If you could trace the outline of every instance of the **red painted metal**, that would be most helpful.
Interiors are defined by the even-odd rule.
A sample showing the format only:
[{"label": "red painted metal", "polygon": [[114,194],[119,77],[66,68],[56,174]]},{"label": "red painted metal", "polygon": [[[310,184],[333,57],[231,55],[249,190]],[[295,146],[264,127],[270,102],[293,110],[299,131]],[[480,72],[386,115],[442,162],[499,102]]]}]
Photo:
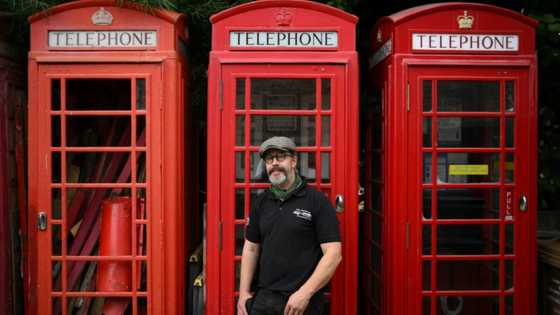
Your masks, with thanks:
[{"label": "red painted metal", "polygon": [[[439,314],[451,310],[461,301],[462,312],[470,314],[536,314],[535,296],[536,250],[536,86],[535,21],[512,11],[488,5],[465,3],[441,3],[412,8],[381,19],[372,30],[369,64],[370,91],[374,102],[370,108],[371,125],[368,131],[365,185],[366,199],[362,248],[365,273],[361,288],[367,292],[362,302],[363,314]],[[451,34],[466,36],[490,34],[518,36],[518,48],[507,51],[486,51],[412,49],[414,33]],[[477,82],[490,82],[497,85],[496,109],[472,111],[466,109],[451,111],[438,108],[444,81]],[[462,218],[444,217],[438,194],[442,191],[482,191],[498,190],[497,212],[487,217]],[[442,145],[440,131],[442,119],[466,119],[471,118],[500,122],[495,131],[499,141],[492,145]],[[495,163],[486,163],[490,170],[497,172],[497,180],[480,180],[474,175],[470,181],[450,183],[437,176],[447,171],[447,165],[440,166],[439,158],[450,154],[495,154],[499,157]],[[442,251],[445,240],[441,228],[452,227],[458,231],[466,226],[480,228],[478,236],[481,240],[496,240],[493,248],[490,241],[475,254]],[[476,262],[491,262],[497,264],[491,273],[474,267]],[[517,201],[524,195],[529,199],[527,212],[521,211]],[[459,28],[459,23],[465,16],[473,22],[469,27]],[[479,203],[490,205],[490,194],[480,196]],[[506,136],[510,131],[515,144],[508,143]],[[453,269],[453,264],[464,266],[461,270]],[[514,108],[506,108],[506,102],[514,103]],[[467,241],[472,239],[459,237],[454,240]],[[512,130],[507,126],[509,122],[516,125]],[[510,163],[506,158],[511,156],[515,159]],[[455,286],[444,287],[449,282]]]},{"label": "red painted metal", "polygon": [[[183,314],[185,301],[184,263],[187,249],[192,246],[187,235],[185,217],[198,210],[192,204],[185,205],[185,180],[190,178],[190,158],[184,154],[185,140],[184,126],[192,122],[186,115],[184,88],[187,66],[184,51],[188,36],[185,32],[185,15],[159,10],[148,13],[136,5],[104,0],[86,0],[63,4],[31,17],[31,47],[29,63],[29,218],[27,250],[29,261],[26,276],[29,293],[26,297],[27,314],[89,314],[88,308],[96,306],[104,300],[104,313],[119,314],[125,311],[131,314]],[[149,30],[157,32],[157,46],[149,48],[52,49],[48,45],[48,31],[128,31]],[[113,225],[102,219],[103,200],[108,198],[122,206],[121,201],[127,200],[128,218],[120,223],[128,227],[104,232]],[[92,14],[104,10],[114,17],[109,25],[92,25]],[[37,216],[41,211],[47,215],[47,229],[43,231],[37,229]],[[107,242],[116,241],[118,237],[125,237],[122,250],[105,251],[112,248]],[[126,265],[128,269],[114,277],[107,273],[107,268]],[[105,281],[123,275],[125,286],[116,288]],[[105,93],[109,93],[110,102],[104,102]]]},{"label": "red painted metal", "polygon": [[[357,18],[340,10],[311,1],[292,1],[265,0],[248,3],[226,10],[210,17],[213,24],[212,49],[210,56],[208,102],[208,155],[213,166],[207,168],[207,257],[205,270],[206,278],[206,314],[233,314],[237,293],[235,268],[239,267],[241,232],[251,205],[251,195],[269,185],[251,179],[258,160],[252,160],[257,153],[259,144],[253,138],[256,128],[252,118],[265,117],[289,116],[293,119],[310,119],[315,121],[312,144],[298,147],[299,154],[309,154],[314,169],[311,184],[326,193],[332,202],[339,193],[345,197],[346,208],[339,216],[343,238],[343,261],[331,283],[329,314],[357,314],[357,289],[358,172],[358,66],[355,48],[355,26]],[[315,103],[310,110],[294,107],[279,109],[253,108],[254,101],[251,96],[253,80],[270,78],[295,79],[309,79],[314,81]],[[243,48],[229,46],[230,32],[235,31],[336,31],[338,35],[338,48],[271,47]],[[323,108],[322,97],[330,97],[332,107]],[[330,132],[330,143],[323,144],[322,131]],[[330,82],[330,94],[326,90],[323,82]],[[244,93],[244,99],[238,101],[236,93]],[[241,201],[244,209],[234,209]],[[239,163],[245,166],[242,171],[237,170]],[[237,88],[242,80],[244,88]],[[243,128],[238,124],[244,120]],[[320,178],[328,173],[328,178]]]}]

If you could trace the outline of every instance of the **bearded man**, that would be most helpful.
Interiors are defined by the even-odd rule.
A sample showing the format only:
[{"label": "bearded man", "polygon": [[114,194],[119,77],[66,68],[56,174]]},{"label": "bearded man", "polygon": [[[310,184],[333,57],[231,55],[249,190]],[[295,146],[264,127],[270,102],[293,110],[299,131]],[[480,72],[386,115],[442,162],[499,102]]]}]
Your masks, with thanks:
[{"label": "bearded man", "polygon": [[[246,228],[245,241],[242,254],[238,307],[238,315],[318,315],[322,313],[325,299],[322,289],[329,282],[342,258],[340,236],[336,212],[324,194],[307,185],[296,171],[297,161],[295,142],[286,137],[272,137],[261,144],[259,153],[265,164],[268,177],[272,185],[269,189],[258,195],[253,202]],[[256,292],[251,292],[251,283],[256,275]]]}]

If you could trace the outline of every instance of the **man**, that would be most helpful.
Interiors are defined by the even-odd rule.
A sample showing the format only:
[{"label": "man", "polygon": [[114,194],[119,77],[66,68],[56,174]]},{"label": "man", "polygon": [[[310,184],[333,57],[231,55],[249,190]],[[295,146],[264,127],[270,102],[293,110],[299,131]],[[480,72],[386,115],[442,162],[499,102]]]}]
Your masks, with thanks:
[{"label": "man", "polygon": [[[239,302],[237,306],[239,315],[310,315],[321,314],[324,302],[324,296],[321,290],[331,278],[341,260],[341,250],[340,235],[335,211],[324,194],[308,186],[296,172],[297,159],[295,143],[290,139],[285,137],[272,137],[261,144],[259,154],[265,163],[267,176],[272,184],[271,188],[258,195],[253,202],[246,229],[246,238],[243,249],[241,266]],[[254,296],[251,292],[251,285],[254,275],[257,279],[257,290]],[[245,309],[249,298],[253,302],[250,310]]]}]

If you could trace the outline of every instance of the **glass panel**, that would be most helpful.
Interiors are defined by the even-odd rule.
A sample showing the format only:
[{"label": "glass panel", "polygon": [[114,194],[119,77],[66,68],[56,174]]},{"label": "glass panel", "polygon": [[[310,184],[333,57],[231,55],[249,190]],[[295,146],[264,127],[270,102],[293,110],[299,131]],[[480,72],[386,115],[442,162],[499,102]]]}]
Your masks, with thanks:
[{"label": "glass panel", "polygon": [[235,226],[235,255],[239,257],[242,253],[245,237],[245,225],[243,224],[238,224],[236,225]]},{"label": "glass panel", "polygon": [[438,118],[438,147],[500,147],[500,139],[499,118],[462,117],[446,118]]},{"label": "glass panel", "polygon": [[422,300],[422,315],[431,315],[431,298],[428,296],[424,296]]},{"label": "glass panel", "polygon": [[54,256],[58,256],[62,255],[62,242],[61,229],[61,225],[55,224],[53,224],[52,227],[52,235],[51,233],[52,239],[52,255]]},{"label": "glass panel", "polygon": [[[51,296],[51,300],[52,306],[51,304],[52,310],[52,315],[58,315],[62,314],[62,310],[61,308],[62,302],[62,298],[52,297]],[[55,288],[55,286],[52,287]],[[58,290],[60,290],[59,288]]]},{"label": "glass panel", "polygon": [[66,140],[67,146],[131,146],[131,138],[130,134],[131,128],[131,120],[129,116],[66,116],[67,131],[66,132]]},{"label": "glass panel", "polygon": [[[60,183],[61,179],[61,153],[59,152],[52,152],[52,159],[51,163],[52,163],[51,175],[51,179],[52,183]],[[69,177],[72,174],[68,173]]]},{"label": "glass panel", "polygon": [[[61,190],[58,188],[54,188],[52,189],[51,202],[51,206],[52,204],[51,211],[51,215],[52,219],[56,220],[61,219]],[[68,196],[67,198],[72,198],[72,196]]]},{"label": "glass panel", "polygon": [[322,109],[327,110],[331,109],[331,79],[321,79],[321,86],[322,92],[321,90],[322,98]]},{"label": "glass panel", "polygon": [[137,122],[136,131],[136,146],[139,147],[145,147],[146,145],[146,117],[143,115],[139,115],[135,117]]},{"label": "glass panel", "polygon": [[431,290],[432,286],[431,285],[431,265],[432,265],[431,261],[423,261],[423,287],[422,285],[423,290]]},{"label": "glass panel", "polygon": [[136,108],[140,110],[142,110],[146,109],[146,83],[145,79],[137,79],[136,84]]},{"label": "glass panel", "polygon": [[61,120],[60,116],[56,115],[55,115],[51,117],[51,146],[54,147],[60,147],[61,145]]},{"label": "glass panel", "polygon": [[60,79],[51,79],[51,109],[55,111],[60,110],[61,102],[61,83]]},{"label": "glass panel", "polygon": [[238,116],[240,115],[236,116],[236,145],[239,146],[244,146],[245,142],[245,116]]},{"label": "glass panel", "polygon": [[505,260],[505,275],[506,285],[505,289],[507,290],[515,288],[514,287],[514,261],[510,260]]},{"label": "glass panel", "polygon": [[235,208],[235,219],[245,219],[245,198],[244,189],[236,189],[235,192],[235,201],[236,199]]},{"label": "glass panel", "polygon": [[423,83],[423,111],[426,112],[431,112],[432,110],[432,81],[430,80],[424,80]]},{"label": "glass panel", "polygon": [[266,172],[266,167],[265,163],[260,156],[258,152],[251,152],[251,164],[250,166],[251,182],[267,183],[269,182],[267,173]]},{"label": "glass panel", "polygon": [[432,181],[432,153],[424,153],[424,159],[423,163],[424,167],[423,178],[423,183],[431,183]]},{"label": "glass panel", "polygon": [[432,118],[430,117],[425,117],[423,120],[423,147],[431,147],[432,145]]},{"label": "glass panel", "polygon": [[431,255],[431,251],[432,245],[431,247],[432,239],[432,226],[430,225],[422,225],[423,235],[422,233],[423,245],[423,255]]},{"label": "glass panel", "polygon": [[[298,155],[298,173],[309,181],[315,181],[317,175],[316,172],[317,171],[316,166],[316,154],[313,152],[299,152]],[[325,170],[322,170],[324,175]],[[327,173],[329,170],[327,167]]]},{"label": "glass panel", "polygon": [[440,80],[437,85],[438,105],[438,111],[447,112],[497,112],[500,110],[499,105],[499,81],[483,81],[449,80]]},{"label": "glass panel", "polygon": [[66,88],[67,110],[131,110],[131,84],[130,79],[68,79]]},{"label": "glass panel", "polygon": [[499,266],[498,261],[437,261],[437,290],[497,290],[499,287]]},{"label": "glass panel", "polygon": [[[121,152],[116,153],[110,152],[67,152],[67,181],[70,182],[111,183],[118,183],[130,182],[130,174],[131,170],[130,159],[130,154]],[[78,179],[76,180],[75,172],[79,173]]]},{"label": "glass panel", "polygon": [[327,183],[331,181],[330,172],[331,174],[330,165],[330,153],[325,152],[321,152],[321,181],[323,183]]},{"label": "glass panel", "polygon": [[254,109],[312,109],[316,108],[316,98],[315,89],[316,91],[315,79],[304,79],[254,78],[251,81],[251,107]]},{"label": "glass panel", "polygon": [[293,139],[297,146],[315,146],[315,116],[287,116],[283,115],[273,116],[258,116],[256,115],[251,117],[251,145],[259,146],[263,141],[273,136],[285,136]]},{"label": "glass panel", "polygon": [[499,218],[499,189],[442,189],[437,192],[438,219],[495,219]]},{"label": "glass panel", "polygon": [[506,296],[505,299],[505,315],[514,315],[514,304],[513,297],[511,296]]},{"label": "glass panel", "polygon": [[514,154],[512,153],[506,153],[505,170],[504,174],[505,176],[504,181],[507,183],[513,183],[514,181],[514,175],[515,167],[514,158]]},{"label": "glass panel", "polygon": [[137,152],[136,168],[137,172],[136,177],[136,182],[139,183],[145,183],[146,181],[146,153],[144,152]]},{"label": "glass panel", "polygon": [[513,147],[514,145],[514,118],[508,117],[506,119],[505,117],[506,125],[506,147]]},{"label": "glass panel", "polygon": [[235,264],[235,290],[238,291],[239,291],[240,279],[240,271],[241,265],[240,261],[236,261]]},{"label": "glass panel", "polygon": [[508,80],[506,83],[505,88],[506,86],[505,97],[506,111],[511,112],[515,111],[515,100],[514,85],[514,81]]},{"label": "glass panel", "polygon": [[505,252],[507,254],[514,254],[514,225],[512,224],[507,224],[506,226],[505,224],[506,233]]},{"label": "glass panel", "polygon": [[321,129],[322,134],[322,138],[321,145],[324,146],[330,146],[331,144],[331,121],[330,116],[322,116],[322,127],[321,125],[322,131]]},{"label": "glass panel", "polygon": [[112,307],[106,307],[109,309],[119,309],[119,314],[132,314],[132,299],[129,297],[98,297],[94,298],[80,297],[68,297],[67,312],[66,314],[86,314],[90,315],[99,314],[103,314],[104,305],[112,305]]},{"label": "glass panel", "polygon": [[[136,194],[138,199],[137,200],[137,210],[135,211],[136,215],[136,218],[142,220],[147,219],[148,216],[147,211],[149,210],[146,205],[147,205],[147,201],[146,190],[145,188],[137,188],[137,190]],[[146,232],[144,231],[139,231],[144,233]]]},{"label": "glass panel", "polygon": [[62,286],[60,278],[60,274],[62,271],[62,261],[52,261],[51,274],[52,272],[52,291],[55,292],[61,291],[61,286]]},{"label": "glass panel", "polygon": [[237,78],[236,81],[236,108],[239,109],[244,109],[245,107],[245,85],[246,79],[244,78]]},{"label": "glass panel", "polygon": [[236,176],[236,182],[244,182],[245,180],[245,163],[244,152],[235,152],[236,170],[235,172]]},{"label": "glass panel", "polygon": [[465,315],[499,315],[499,298],[494,296],[441,296],[436,299],[437,305],[438,315],[458,314]]},{"label": "glass panel", "polygon": [[423,219],[431,219],[432,217],[432,190],[430,189],[424,189],[423,196]]},{"label": "glass panel", "polygon": [[438,156],[438,182],[449,183],[474,183],[495,182],[499,182],[499,154],[495,153],[440,153]]},{"label": "glass panel", "polygon": [[437,225],[437,232],[438,246],[437,253],[440,255],[486,255],[499,253],[499,242],[493,238],[498,235],[499,230],[499,226],[487,224],[483,225]]}]

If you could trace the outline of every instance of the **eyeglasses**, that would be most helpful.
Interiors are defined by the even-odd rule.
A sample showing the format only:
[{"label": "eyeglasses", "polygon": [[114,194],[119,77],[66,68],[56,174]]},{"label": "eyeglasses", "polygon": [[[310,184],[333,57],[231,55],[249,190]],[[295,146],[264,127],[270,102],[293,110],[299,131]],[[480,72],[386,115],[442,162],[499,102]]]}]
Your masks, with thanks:
[{"label": "eyeglasses", "polygon": [[285,157],[290,157],[293,155],[287,152],[279,152],[275,154],[270,154],[265,156],[264,159],[265,163],[268,164],[272,164],[275,158],[278,162],[282,162],[287,158]]}]

